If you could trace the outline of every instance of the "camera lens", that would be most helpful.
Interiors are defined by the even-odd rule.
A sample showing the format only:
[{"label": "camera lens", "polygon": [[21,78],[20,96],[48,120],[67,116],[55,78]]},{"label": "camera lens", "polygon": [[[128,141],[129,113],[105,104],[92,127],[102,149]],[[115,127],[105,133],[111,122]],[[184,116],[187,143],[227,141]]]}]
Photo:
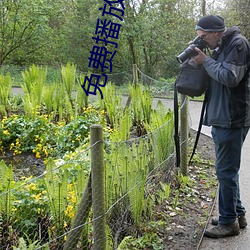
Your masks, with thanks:
[{"label": "camera lens", "polygon": [[183,63],[185,61],[189,58],[194,56],[198,54],[195,50],[196,45],[195,44],[191,44],[189,47],[184,50],[181,54],[177,56],[177,60],[179,63]]}]

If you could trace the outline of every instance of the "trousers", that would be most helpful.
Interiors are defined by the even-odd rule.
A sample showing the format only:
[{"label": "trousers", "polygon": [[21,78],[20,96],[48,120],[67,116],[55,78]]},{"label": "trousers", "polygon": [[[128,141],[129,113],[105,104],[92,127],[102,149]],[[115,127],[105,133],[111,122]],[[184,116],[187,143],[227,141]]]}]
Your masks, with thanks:
[{"label": "trousers", "polygon": [[219,224],[230,224],[234,222],[238,216],[246,213],[244,206],[243,206],[240,198],[239,177],[239,172],[241,160],[241,153],[243,144],[248,132],[249,127],[237,128],[230,129],[218,127],[213,126],[211,131],[213,139],[215,145],[216,165],[216,174],[218,179],[219,185],[219,195],[218,199],[219,211]]}]

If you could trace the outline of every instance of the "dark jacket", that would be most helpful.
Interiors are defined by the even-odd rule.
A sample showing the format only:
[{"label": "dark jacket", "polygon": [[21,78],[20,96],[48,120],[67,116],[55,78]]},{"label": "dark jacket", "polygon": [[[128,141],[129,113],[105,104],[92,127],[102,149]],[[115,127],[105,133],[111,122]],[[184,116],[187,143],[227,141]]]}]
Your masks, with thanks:
[{"label": "dark jacket", "polygon": [[240,30],[236,27],[233,27],[225,32],[218,50],[214,50],[212,57],[207,57],[203,64],[205,69],[211,78],[208,95],[208,100],[205,117],[204,118],[204,125],[213,126],[217,126],[225,128],[236,128],[250,126],[250,77],[249,73],[250,57],[250,46],[247,40],[240,34]]}]

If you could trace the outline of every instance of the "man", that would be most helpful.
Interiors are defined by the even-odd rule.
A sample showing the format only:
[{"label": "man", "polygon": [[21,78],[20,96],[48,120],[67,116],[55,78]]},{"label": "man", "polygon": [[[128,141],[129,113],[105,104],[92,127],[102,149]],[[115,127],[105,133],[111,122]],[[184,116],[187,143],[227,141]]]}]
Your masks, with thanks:
[{"label": "man", "polygon": [[198,55],[192,58],[199,64],[203,64],[204,67],[211,79],[208,89],[208,99],[204,121],[204,125],[212,126],[212,136],[215,144],[216,160],[216,172],[219,183],[219,218],[212,220],[213,227],[205,231],[206,237],[218,238],[235,235],[239,235],[239,228],[245,228],[247,224],[245,216],[246,211],[241,202],[239,188],[239,174],[242,146],[249,129],[250,123],[250,79],[249,75],[250,53],[250,47],[248,42],[237,27],[233,27],[227,30],[225,29],[224,20],[221,16],[208,15],[201,18],[198,22],[195,28],[197,35],[204,39],[208,46],[213,52],[211,57],[207,56],[197,48]]}]

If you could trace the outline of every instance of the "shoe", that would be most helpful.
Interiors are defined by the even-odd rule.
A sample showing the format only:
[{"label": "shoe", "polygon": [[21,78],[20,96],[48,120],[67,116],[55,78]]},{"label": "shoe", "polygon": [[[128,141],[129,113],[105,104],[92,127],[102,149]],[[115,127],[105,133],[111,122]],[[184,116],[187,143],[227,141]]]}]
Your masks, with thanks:
[{"label": "shoe", "polygon": [[221,238],[230,236],[234,236],[239,235],[240,231],[238,230],[240,230],[238,222],[235,222],[231,224],[222,225],[224,224],[218,224],[218,225],[211,228],[205,230],[204,235],[210,238]]},{"label": "shoe", "polygon": [[[246,219],[245,214],[241,214],[243,215],[238,216],[238,221],[240,229],[244,229],[247,225],[247,223]],[[216,218],[212,218],[211,220],[211,224],[216,226],[217,224],[218,226],[218,219]]]}]

